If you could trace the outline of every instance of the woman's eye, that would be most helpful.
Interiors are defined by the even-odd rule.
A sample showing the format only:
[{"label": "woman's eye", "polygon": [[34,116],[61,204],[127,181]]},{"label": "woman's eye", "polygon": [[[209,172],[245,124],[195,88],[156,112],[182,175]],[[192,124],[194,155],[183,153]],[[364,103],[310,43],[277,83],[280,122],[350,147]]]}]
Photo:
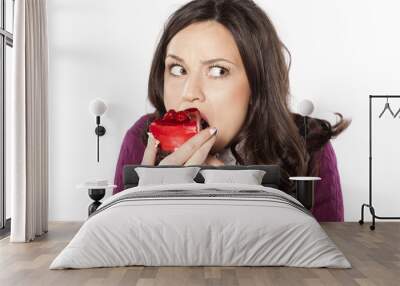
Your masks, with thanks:
[{"label": "woman's eye", "polygon": [[225,68],[218,66],[214,66],[210,68],[210,75],[213,77],[219,78],[224,77],[228,74],[228,70]]},{"label": "woman's eye", "polygon": [[179,76],[184,74],[184,68],[182,66],[178,65],[173,65],[170,69],[171,74],[175,76]]}]

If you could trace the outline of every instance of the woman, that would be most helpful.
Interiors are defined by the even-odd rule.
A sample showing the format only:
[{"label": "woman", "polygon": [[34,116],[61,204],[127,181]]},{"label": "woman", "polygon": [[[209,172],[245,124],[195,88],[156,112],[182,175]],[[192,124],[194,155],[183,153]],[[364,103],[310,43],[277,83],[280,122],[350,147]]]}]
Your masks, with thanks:
[{"label": "woman", "polygon": [[[176,165],[271,164],[280,164],[282,172],[281,190],[289,193],[294,191],[294,184],[289,180],[289,176],[317,175],[323,178],[317,183],[313,213],[319,221],[343,221],[343,202],[335,155],[329,139],[336,136],[350,124],[340,116],[340,122],[333,126],[327,121],[312,118],[308,121],[307,152],[305,152],[303,119],[300,115],[292,113],[288,107],[289,89],[289,65],[285,61],[284,51],[291,55],[279,38],[273,25],[263,10],[250,0],[196,0],[188,3],[179,9],[169,18],[155,52],[149,77],[148,98],[156,110],[153,114],[145,115],[129,129],[124,138],[116,169],[114,194],[122,190],[122,169],[124,164],[140,164],[153,165],[172,164]],[[148,130],[149,124],[170,109],[183,110],[191,107],[197,107],[210,126],[191,138],[174,152],[163,158],[159,156],[158,143]]]}]

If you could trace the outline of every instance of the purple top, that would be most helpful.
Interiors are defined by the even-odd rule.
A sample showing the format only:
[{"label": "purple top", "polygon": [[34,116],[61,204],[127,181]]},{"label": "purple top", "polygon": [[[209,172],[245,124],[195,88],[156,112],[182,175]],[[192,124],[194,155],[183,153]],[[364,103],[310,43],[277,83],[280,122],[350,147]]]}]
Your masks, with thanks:
[{"label": "purple top", "polygon": [[[329,141],[316,156],[319,156],[320,164],[319,176],[322,180],[316,182],[315,189],[315,202],[312,212],[315,218],[319,221],[336,221],[343,222],[344,216],[343,200],[342,196],[339,172],[338,172],[336,156],[333,147]],[[113,191],[113,195],[123,190],[123,182],[122,178],[123,170],[123,166],[127,164],[141,164],[144,152],[146,146],[142,142],[141,138],[141,133],[144,127],[148,115],[144,115],[127,131],[124,137],[121,148],[116,168],[114,183],[117,187]]]}]

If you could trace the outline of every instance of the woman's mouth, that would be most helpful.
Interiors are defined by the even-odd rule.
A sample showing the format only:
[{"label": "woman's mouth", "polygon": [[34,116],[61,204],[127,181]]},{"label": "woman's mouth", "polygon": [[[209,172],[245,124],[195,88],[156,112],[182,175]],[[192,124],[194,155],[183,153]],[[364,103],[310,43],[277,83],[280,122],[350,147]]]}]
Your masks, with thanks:
[{"label": "woman's mouth", "polygon": [[149,130],[156,139],[160,141],[160,149],[167,152],[173,152],[177,148],[183,144],[193,136],[197,134],[202,130],[208,128],[210,125],[205,115],[200,112],[197,108],[189,108],[189,109],[178,111],[171,109],[167,112],[162,117],[155,120],[149,125]]},{"label": "woman's mouth", "polygon": [[202,112],[199,109],[200,117],[200,124],[201,130],[210,127],[210,124],[209,124],[207,116]]},{"label": "woman's mouth", "polygon": [[209,127],[209,124],[205,119],[201,118],[201,122],[200,123],[201,129],[205,129]]},{"label": "woman's mouth", "polygon": [[192,120],[196,121],[197,125],[199,131],[207,128],[211,126],[210,125],[207,119],[207,116],[197,108],[196,107],[192,107],[190,108],[186,108],[185,110],[181,110],[177,112],[173,109],[172,109],[166,113],[168,114],[164,115],[164,117],[171,117],[173,118],[178,117],[178,120],[181,116],[182,118],[181,122],[182,121],[184,116],[187,120]]}]

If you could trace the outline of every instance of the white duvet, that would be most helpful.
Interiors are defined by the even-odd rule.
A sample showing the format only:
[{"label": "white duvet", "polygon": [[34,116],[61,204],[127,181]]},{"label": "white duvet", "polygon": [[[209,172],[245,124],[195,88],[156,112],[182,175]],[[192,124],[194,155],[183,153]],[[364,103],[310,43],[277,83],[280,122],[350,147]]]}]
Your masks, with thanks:
[{"label": "white duvet", "polygon": [[[186,184],[139,186],[125,190],[105,200],[94,215],[88,218],[74,237],[50,265],[50,269],[103,267],[136,265],[157,266],[279,266],[350,268],[350,263],[327,235],[316,220],[306,210],[299,207],[300,203],[290,196],[276,189],[254,185],[222,184],[206,184],[192,183]],[[163,192],[176,191],[173,197],[162,197]],[[201,197],[191,196],[190,193],[209,194]],[[257,192],[260,197],[251,196],[252,191]],[[162,194],[159,198],[146,194]],[[228,196],[217,196],[227,191]],[[143,197],[135,198],[138,194]]]}]

